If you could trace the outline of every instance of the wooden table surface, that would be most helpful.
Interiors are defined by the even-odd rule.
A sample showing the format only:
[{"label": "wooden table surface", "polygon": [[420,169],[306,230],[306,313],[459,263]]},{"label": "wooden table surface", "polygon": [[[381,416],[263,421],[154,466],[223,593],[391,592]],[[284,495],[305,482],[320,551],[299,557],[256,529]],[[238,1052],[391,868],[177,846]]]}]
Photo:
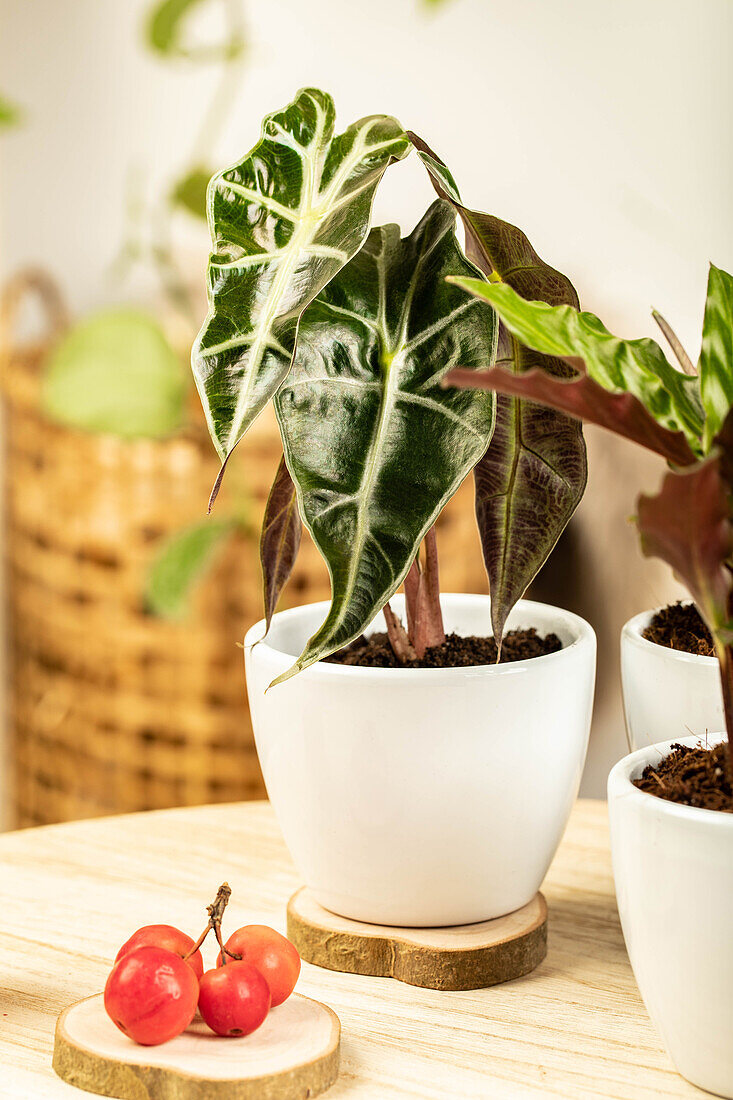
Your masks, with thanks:
[{"label": "wooden table surface", "polygon": [[[342,1072],[328,1099],[413,1100],[560,1097],[647,1098],[705,1096],[676,1074],[645,1012],[627,960],[613,895],[605,804],[580,801],[544,887],[549,907],[549,951],[545,962],[530,976],[480,992],[447,993],[418,989],[390,980],[339,974],[304,965],[298,990],[332,1006],[342,1021]],[[252,922],[270,923],[284,931],[285,901],[299,884],[267,802],[132,815],[30,830],[0,836],[0,1097],[4,1100],[67,1100],[85,1095],[57,1079],[50,1066],[56,1015],[69,1003],[101,990],[117,948],[139,925],[162,922],[178,925],[195,935],[205,925],[205,908],[223,879],[234,889],[226,929]]]}]

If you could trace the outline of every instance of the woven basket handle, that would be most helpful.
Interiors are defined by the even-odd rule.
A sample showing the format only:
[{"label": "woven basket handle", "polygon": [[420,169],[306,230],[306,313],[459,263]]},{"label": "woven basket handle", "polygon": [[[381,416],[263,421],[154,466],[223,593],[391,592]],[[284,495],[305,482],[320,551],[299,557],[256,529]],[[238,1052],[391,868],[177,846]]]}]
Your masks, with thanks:
[{"label": "woven basket handle", "polygon": [[68,313],[65,301],[56,281],[46,272],[41,269],[29,268],[18,272],[5,284],[0,297],[0,352],[4,355],[8,353],[14,341],[14,331],[17,317],[24,302],[30,294],[37,297],[42,306],[50,340],[54,339],[68,327]]}]

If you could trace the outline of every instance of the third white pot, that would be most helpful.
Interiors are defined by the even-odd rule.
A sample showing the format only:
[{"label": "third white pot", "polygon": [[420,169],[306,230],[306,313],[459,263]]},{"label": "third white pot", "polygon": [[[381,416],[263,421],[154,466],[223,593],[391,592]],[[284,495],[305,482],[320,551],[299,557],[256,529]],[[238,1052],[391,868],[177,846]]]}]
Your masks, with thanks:
[{"label": "third white pot", "polygon": [[621,667],[625,718],[630,747],[635,750],[657,743],[693,735],[704,737],[707,732],[725,728],[718,659],[666,648],[646,639],[642,635],[657,610],[650,610],[635,616],[623,626],[621,638]]},{"label": "third white pot", "polygon": [[[643,1000],[679,1072],[699,1087],[733,1099],[733,814],[678,805],[639,790],[632,784],[648,764],[655,764],[672,748],[669,742],[630,753],[611,770],[608,793],[614,876],[620,917],[630,959]],[[698,738],[677,739],[692,746]],[[721,740],[720,734],[710,738],[711,743]]]},{"label": "third white pot", "polygon": [[[247,684],[257,748],[269,794],[287,844],[301,876],[322,905],[344,916],[374,923],[405,926],[441,926],[477,922],[508,913],[528,903],[539,888],[562,835],[577,791],[586,751],[593,697],[596,644],[592,628],[578,616],[544,604],[521,601],[511,615],[508,628],[535,626],[541,634],[556,631],[565,647],[559,652],[513,664],[441,669],[378,669],[320,663],[266,693],[270,682],[287,668],[328,612],[325,602],[276,614],[267,639],[252,647],[265,631],[262,623],[252,628],[245,639]],[[446,630],[466,635],[490,634],[490,600],[484,595],[444,595],[441,600]],[[380,615],[372,627],[385,629]],[[392,605],[402,614],[401,596]]]}]

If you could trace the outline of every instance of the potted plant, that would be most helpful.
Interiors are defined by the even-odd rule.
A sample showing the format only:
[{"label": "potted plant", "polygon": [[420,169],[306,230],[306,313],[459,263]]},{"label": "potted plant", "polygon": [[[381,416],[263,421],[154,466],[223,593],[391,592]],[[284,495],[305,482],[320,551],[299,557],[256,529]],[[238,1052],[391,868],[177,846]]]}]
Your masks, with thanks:
[{"label": "potted plant", "polygon": [[[519,377],[495,367],[482,379],[472,371],[453,371],[445,384],[480,385],[539,401],[610,429],[659,453],[671,465],[657,496],[640,496],[636,513],[643,553],[664,559],[687,586],[714,643],[727,740],[719,725],[675,744],[680,718],[672,714],[664,742],[634,751],[612,769],[608,786],[613,860],[620,915],[633,969],[645,1002],[679,1071],[700,1088],[733,1097],[733,1003],[729,992],[733,983],[733,795],[731,789],[733,737],[733,276],[710,265],[699,368],[693,372],[672,331],[664,324],[685,370],[675,370],[652,340],[625,341],[612,336],[595,316],[568,307],[523,301],[507,284],[460,279],[464,288],[492,305],[514,336],[532,349],[564,357],[577,373],[571,381],[558,381],[540,369]],[[687,667],[682,664],[662,682],[657,676],[643,690],[635,673],[634,691],[644,692],[648,709],[660,709],[654,732],[659,732],[669,704],[658,691],[672,691],[672,676]],[[635,641],[625,654],[627,663],[647,658],[654,643]],[[627,713],[638,701],[626,693]],[[707,684],[708,703],[718,696]]]},{"label": "potted plant", "polygon": [[[295,863],[320,902],[341,915],[373,922],[417,926],[466,924],[513,911],[533,899],[556,849],[577,791],[588,735],[594,683],[595,637],[587,623],[566,611],[518,599],[548,555],[579,500],[585,484],[585,451],[578,424],[569,418],[489,395],[442,389],[440,379],[453,363],[485,369],[499,353],[524,369],[523,352],[497,325],[495,312],[445,280],[489,270],[486,255],[463,255],[455,234],[456,206],[440,197],[406,238],[394,224],[369,229],[372,197],[387,166],[423,144],[391,117],[372,116],[335,135],[333,101],[321,91],[306,88],[289,106],[265,119],[260,141],[242,161],[213,178],[207,198],[214,249],[209,268],[210,312],[193,351],[193,367],[222,466],[260,410],[273,398],[285,450],[266,511],[261,544],[266,616],[244,639],[248,690],[256,740],[268,791]],[[435,522],[444,505],[472,470],[475,475],[478,523],[494,596],[439,594]],[[504,271],[516,267],[532,294],[576,302],[570,282],[542,262],[519,230],[485,215],[484,244]],[[332,601],[273,613],[295,558],[304,522],[331,572]]]}]

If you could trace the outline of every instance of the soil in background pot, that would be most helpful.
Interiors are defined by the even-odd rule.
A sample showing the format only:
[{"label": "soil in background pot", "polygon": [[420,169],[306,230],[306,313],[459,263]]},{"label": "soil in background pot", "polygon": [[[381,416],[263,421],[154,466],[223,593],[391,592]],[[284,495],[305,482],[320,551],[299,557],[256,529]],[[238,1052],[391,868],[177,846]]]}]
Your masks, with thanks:
[{"label": "soil in background pot", "polygon": [[[428,648],[423,658],[400,663],[393,653],[386,633],[376,633],[367,638],[362,636],[347,647],[326,658],[327,662],[355,666],[391,668],[447,668],[497,664],[497,646],[494,637],[464,636],[449,633],[444,644]],[[551,633],[543,637],[533,628],[508,632],[504,637],[499,663],[509,663],[548,654],[562,650],[562,644],[557,634]]]},{"label": "soil in background pot", "polygon": [[641,790],[669,801],[695,807],[733,813],[733,798],[730,781],[727,744],[723,742],[711,748],[700,746],[690,747],[675,743],[670,753],[656,766],[648,765],[640,778],[633,781],[635,786]]},{"label": "soil in background pot", "polygon": [[707,656],[715,656],[712,636],[694,604],[684,604],[680,602],[666,606],[654,615],[649,625],[641,634],[644,638],[659,645],[676,650]]}]

